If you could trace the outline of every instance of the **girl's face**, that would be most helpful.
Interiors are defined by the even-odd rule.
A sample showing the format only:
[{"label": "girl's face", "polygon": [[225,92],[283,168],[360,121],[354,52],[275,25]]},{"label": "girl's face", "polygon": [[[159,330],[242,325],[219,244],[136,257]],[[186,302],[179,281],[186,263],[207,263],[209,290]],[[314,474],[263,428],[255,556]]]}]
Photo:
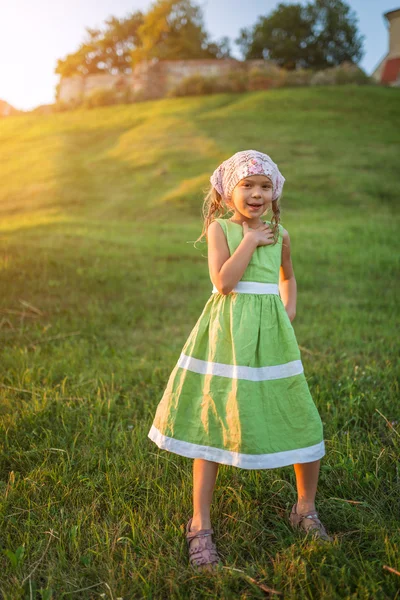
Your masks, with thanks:
[{"label": "girl's face", "polygon": [[[238,182],[232,193],[230,205],[236,211],[233,217],[242,220],[244,218],[252,224],[259,223],[261,217],[272,205],[272,201],[273,187],[270,178],[264,175],[253,175],[245,178]],[[256,207],[251,205],[257,205]]]}]

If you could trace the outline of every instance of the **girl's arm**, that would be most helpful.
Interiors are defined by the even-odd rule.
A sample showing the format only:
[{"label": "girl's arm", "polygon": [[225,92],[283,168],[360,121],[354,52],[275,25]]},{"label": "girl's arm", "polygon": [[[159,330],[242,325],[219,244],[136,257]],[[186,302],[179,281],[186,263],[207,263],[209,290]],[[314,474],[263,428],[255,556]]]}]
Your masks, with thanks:
[{"label": "girl's arm", "polygon": [[290,240],[289,235],[286,229],[283,229],[283,236],[282,255],[279,279],[279,289],[282,300],[290,320],[291,322],[295,317],[296,313],[297,285],[292,264],[290,248]]},{"label": "girl's arm", "polygon": [[231,256],[225,236],[221,226],[216,220],[210,223],[207,231],[208,243],[208,260],[210,276],[211,280],[221,294],[227,295],[231,292],[243,275],[257,246],[251,236],[245,234],[239,246]]}]

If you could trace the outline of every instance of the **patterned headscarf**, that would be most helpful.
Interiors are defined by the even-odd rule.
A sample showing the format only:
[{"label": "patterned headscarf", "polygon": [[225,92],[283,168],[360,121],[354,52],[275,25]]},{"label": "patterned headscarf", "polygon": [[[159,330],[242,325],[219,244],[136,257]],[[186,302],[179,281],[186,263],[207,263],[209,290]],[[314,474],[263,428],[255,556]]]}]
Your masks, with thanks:
[{"label": "patterned headscarf", "polygon": [[213,186],[220,194],[225,201],[230,200],[233,190],[239,181],[246,177],[253,175],[266,175],[271,179],[273,187],[273,194],[272,199],[275,200],[281,196],[285,179],[279,170],[277,166],[268,155],[255,150],[248,150],[238,152],[220,164],[209,179]]}]

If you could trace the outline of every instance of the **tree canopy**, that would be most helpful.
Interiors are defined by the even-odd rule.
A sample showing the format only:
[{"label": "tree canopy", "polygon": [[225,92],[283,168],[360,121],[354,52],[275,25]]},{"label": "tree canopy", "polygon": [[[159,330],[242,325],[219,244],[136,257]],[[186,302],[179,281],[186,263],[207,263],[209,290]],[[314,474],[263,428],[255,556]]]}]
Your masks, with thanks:
[{"label": "tree canopy", "polygon": [[105,21],[105,27],[104,31],[86,28],[87,40],[83,42],[76,52],[70,54],[64,59],[58,60],[55,72],[65,77],[76,75],[85,75],[97,73],[108,73],[112,74],[129,73],[132,69],[132,51],[139,42],[138,29],[143,22],[144,18],[141,12],[137,11],[122,19],[111,17]]},{"label": "tree canopy", "polygon": [[220,58],[230,56],[229,37],[224,37],[219,44],[208,41],[208,35],[204,28],[203,19],[201,8],[195,5],[189,0],[158,0],[146,15],[144,20],[139,29],[140,44],[132,51],[132,58],[134,63],[155,58],[168,60],[181,59],[193,59]]},{"label": "tree canopy", "polygon": [[[57,61],[56,72],[65,77],[78,74],[85,75],[96,73],[123,74],[131,72],[134,65],[144,60],[159,59],[187,59],[230,58],[230,39],[226,35],[218,42],[210,41],[203,22],[202,9],[190,0],[156,0],[146,14],[137,11],[121,19],[112,16],[106,21],[104,30],[86,28],[87,38],[75,52]],[[252,28],[242,29],[235,43],[240,46],[244,60],[259,58],[273,60],[280,66],[290,69],[299,67],[321,69],[338,65],[345,61],[357,63],[363,56],[363,37],[358,34],[355,14],[343,0],[315,0],[304,5],[298,3],[288,4],[279,3],[276,9],[267,16],[260,17]]]},{"label": "tree canopy", "polygon": [[356,63],[360,61],[363,55],[362,47],[364,36],[358,35],[357,26],[357,20],[355,14],[343,0],[317,0],[306,5],[280,3],[270,15],[259,18],[253,28],[241,30],[239,36],[235,41],[241,48],[245,59],[263,58],[273,60],[280,66],[290,69],[298,67],[321,69],[338,65],[345,61]]},{"label": "tree canopy", "polygon": [[55,72],[61,76],[84,75],[99,73],[119,74],[131,72],[134,65],[142,60],[155,58],[162,59],[230,58],[230,43],[228,37],[223,37],[219,43],[209,41],[207,32],[205,31],[201,9],[189,0],[157,0],[151,7],[147,14],[138,11],[123,19],[111,17],[106,21],[104,30],[86,28],[87,38],[81,45],[76,52],[69,54],[66,58],[58,60]]}]

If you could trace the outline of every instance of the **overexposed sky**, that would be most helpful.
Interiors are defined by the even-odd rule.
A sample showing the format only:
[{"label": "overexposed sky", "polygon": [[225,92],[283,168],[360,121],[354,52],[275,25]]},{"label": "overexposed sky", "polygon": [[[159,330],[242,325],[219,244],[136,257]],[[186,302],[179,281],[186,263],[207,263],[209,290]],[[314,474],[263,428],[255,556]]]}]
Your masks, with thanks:
[{"label": "overexposed sky", "polygon": [[[85,27],[103,28],[105,19],[111,16],[120,18],[138,10],[146,12],[154,2],[147,0],[0,0],[0,98],[18,109],[27,110],[39,105],[54,102],[56,85],[60,78],[54,72],[58,59],[76,51],[86,36]],[[195,4],[202,7],[205,27],[211,41],[218,41],[225,35],[230,38],[233,57],[242,58],[234,41],[242,27],[252,26],[260,15],[266,16],[279,4],[279,0],[195,0]],[[347,0],[347,4],[357,13],[359,30],[365,37],[364,46],[365,54],[360,65],[369,75],[388,50],[388,32],[383,13],[400,7],[400,0]],[[300,0],[304,5],[307,0]]]}]

